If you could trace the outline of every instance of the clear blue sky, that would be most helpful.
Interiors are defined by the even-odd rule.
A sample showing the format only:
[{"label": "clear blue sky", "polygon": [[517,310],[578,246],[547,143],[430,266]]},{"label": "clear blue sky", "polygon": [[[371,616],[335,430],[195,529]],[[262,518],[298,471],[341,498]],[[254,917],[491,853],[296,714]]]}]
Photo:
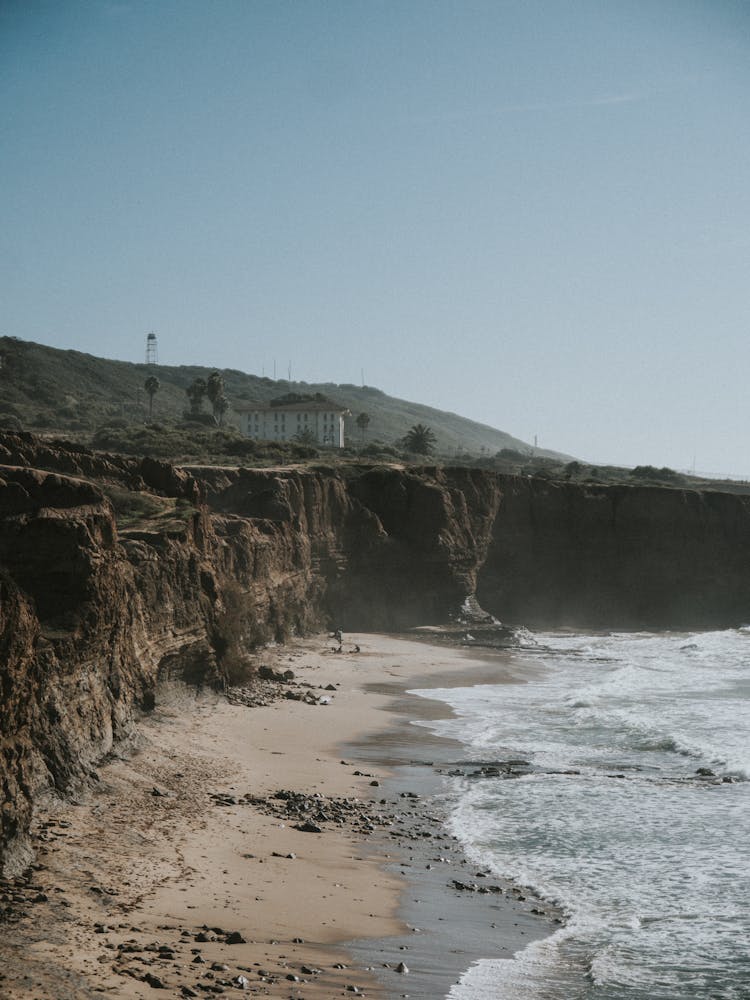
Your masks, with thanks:
[{"label": "clear blue sky", "polygon": [[0,333],[125,360],[143,360],[146,332],[158,333],[161,362],[224,366],[285,376],[290,359],[294,379],[367,382],[391,393],[462,413],[522,437],[592,460],[663,465],[750,474],[750,3],[727,0],[298,0],[0,0]]}]

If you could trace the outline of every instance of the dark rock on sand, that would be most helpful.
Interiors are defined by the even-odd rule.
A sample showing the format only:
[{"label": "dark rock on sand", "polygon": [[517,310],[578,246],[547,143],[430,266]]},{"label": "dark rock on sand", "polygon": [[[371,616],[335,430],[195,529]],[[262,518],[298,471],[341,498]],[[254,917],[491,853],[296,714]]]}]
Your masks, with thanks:
[{"label": "dark rock on sand", "polygon": [[287,682],[293,680],[295,676],[294,672],[290,669],[283,671],[276,670],[269,666],[262,665],[258,669],[258,676],[262,679],[274,681],[280,683]]},{"label": "dark rock on sand", "polygon": [[246,943],[246,940],[239,931],[234,931],[227,934],[225,939],[225,943],[229,945],[242,944]]}]

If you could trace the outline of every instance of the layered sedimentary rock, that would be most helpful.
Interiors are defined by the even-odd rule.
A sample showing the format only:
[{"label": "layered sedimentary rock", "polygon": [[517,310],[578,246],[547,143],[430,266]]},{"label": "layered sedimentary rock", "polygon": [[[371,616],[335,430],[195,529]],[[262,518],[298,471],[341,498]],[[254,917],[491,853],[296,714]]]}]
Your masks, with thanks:
[{"label": "layered sedimentary rock", "polygon": [[42,443],[26,435],[0,435],[0,864],[10,871],[28,860],[27,832],[34,802],[47,793],[65,793],[89,778],[95,762],[130,731],[135,712],[153,707],[159,680],[176,675],[197,683],[222,684],[242,647],[329,625],[351,630],[394,629],[444,620],[471,594],[501,619],[546,626],[644,627],[719,626],[745,621],[750,603],[750,497],[674,490],[560,484],[471,470],[370,468],[289,470],[175,469],[164,463],[100,455],[64,443]]}]

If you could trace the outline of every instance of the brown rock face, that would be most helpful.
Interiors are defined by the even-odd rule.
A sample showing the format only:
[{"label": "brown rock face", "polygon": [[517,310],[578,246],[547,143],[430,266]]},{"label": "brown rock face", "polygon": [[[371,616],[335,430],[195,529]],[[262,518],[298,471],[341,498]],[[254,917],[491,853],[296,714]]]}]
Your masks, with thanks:
[{"label": "brown rock face", "polygon": [[492,541],[479,575],[477,597],[482,605],[502,619],[546,627],[645,629],[733,626],[750,620],[750,496],[630,486],[590,487],[509,477],[504,482],[503,501],[494,525]]},{"label": "brown rock face", "polygon": [[96,761],[130,731],[136,710],[152,708],[160,679],[178,676],[192,682],[221,685],[239,647],[336,624],[345,630],[396,629],[445,620],[471,594],[500,619],[545,626],[645,627],[724,626],[747,620],[750,603],[750,497],[629,487],[592,488],[509,477],[473,470],[324,469],[280,470],[175,469],[165,463],[96,454],[62,442],[40,443],[28,435],[0,434],[0,846],[0,868],[17,870],[29,860],[27,833],[34,802],[47,793],[63,794],[88,778]]}]

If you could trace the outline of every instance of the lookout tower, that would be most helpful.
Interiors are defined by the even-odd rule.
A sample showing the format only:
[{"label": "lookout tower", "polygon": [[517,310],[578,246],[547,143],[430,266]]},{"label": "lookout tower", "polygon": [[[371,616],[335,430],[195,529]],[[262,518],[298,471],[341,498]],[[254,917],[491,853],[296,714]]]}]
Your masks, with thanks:
[{"label": "lookout tower", "polygon": [[155,332],[151,332],[147,335],[146,342],[146,364],[151,365],[156,365],[158,362],[158,353],[157,338]]}]

